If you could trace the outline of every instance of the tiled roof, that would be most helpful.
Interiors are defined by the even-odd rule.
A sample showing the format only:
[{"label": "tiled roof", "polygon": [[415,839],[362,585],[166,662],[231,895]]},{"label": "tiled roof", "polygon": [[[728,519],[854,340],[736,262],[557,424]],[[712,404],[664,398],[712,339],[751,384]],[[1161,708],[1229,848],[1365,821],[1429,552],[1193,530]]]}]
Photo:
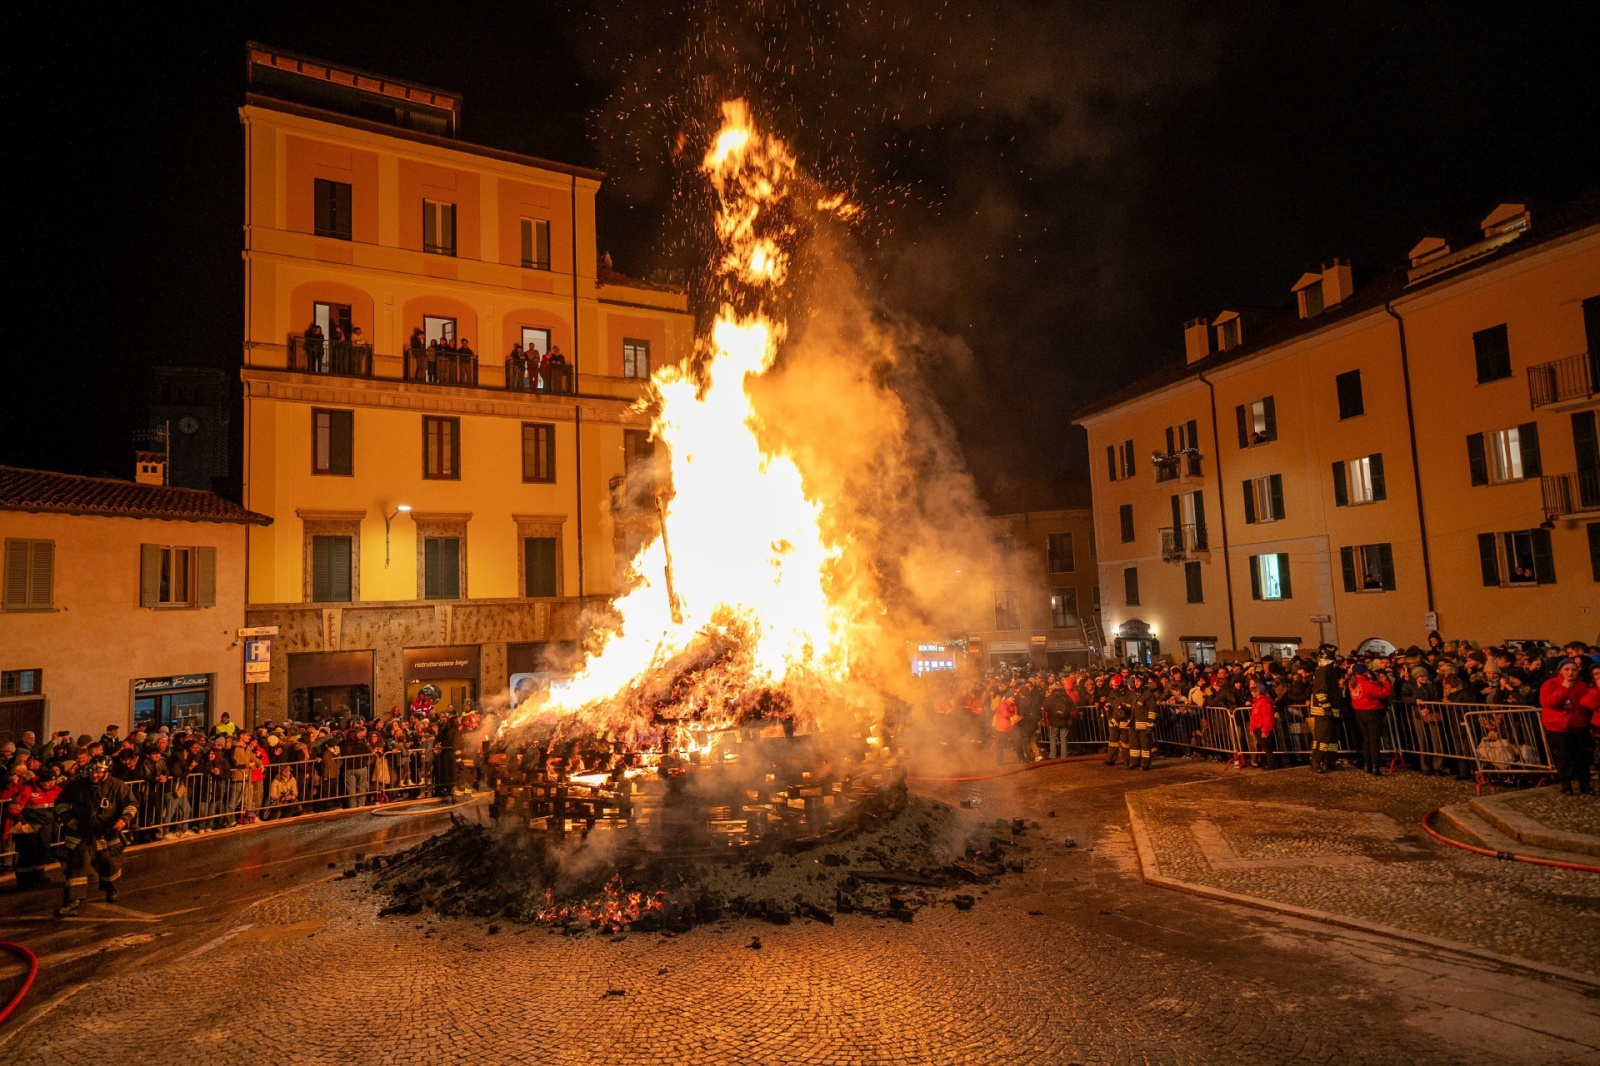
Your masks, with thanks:
[{"label": "tiled roof", "polygon": [[117,479],[81,476],[0,465],[0,510],[255,524],[271,524],[272,518],[249,511],[212,491],[142,484]]},{"label": "tiled roof", "polygon": [[[1291,312],[1280,313],[1263,324],[1239,347],[1211,354],[1191,364],[1179,362],[1161,368],[1100,399],[1091,402],[1072,415],[1074,421],[1103,412],[1174,383],[1250,357],[1291,340],[1385,306],[1386,302],[1455,279],[1467,266],[1474,268],[1503,259],[1563,236],[1595,226],[1600,220],[1600,194],[1589,194],[1561,209],[1535,216],[1535,229],[1478,257],[1464,260],[1459,266],[1410,281],[1407,268],[1398,267],[1387,270],[1339,304],[1310,319],[1301,319]],[[1469,246],[1477,238],[1469,237],[1452,245],[1458,249]]]}]

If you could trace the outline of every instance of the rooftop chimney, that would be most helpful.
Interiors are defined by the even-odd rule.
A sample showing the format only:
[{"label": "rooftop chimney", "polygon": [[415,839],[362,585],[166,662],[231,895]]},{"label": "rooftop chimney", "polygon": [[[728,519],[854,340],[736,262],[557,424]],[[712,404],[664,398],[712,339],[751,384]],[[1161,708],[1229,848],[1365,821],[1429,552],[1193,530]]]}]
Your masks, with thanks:
[{"label": "rooftop chimney", "polygon": [[1413,269],[1450,253],[1449,243],[1443,238],[1436,236],[1428,236],[1421,239],[1409,252],[1410,265]]},{"label": "rooftop chimney", "polygon": [[1323,291],[1324,307],[1333,307],[1350,297],[1354,291],[1352,269],[1347,259],[1336,258],[1322,265]]},{"label": "rooftop chimney", "polygon": [[165,452],[145,450],[136,450],[136,483],[143,485],[152,485],[163,486],[167,484],[167,456]]},{"label": "rooftop chimney", "polygon": [[1211,355],[1210,330],[1206,318],[1195,318],[1184,323],[1184,332],[1186,363],[1192,364]]},{"label": "rooftop chimney", "polygon": [[1531,222],[1531,216],[1524,204],[1516,203],[1501,203],[1480,223],[1485,239],[1505,234],[1517,233],[1528,229]]}]

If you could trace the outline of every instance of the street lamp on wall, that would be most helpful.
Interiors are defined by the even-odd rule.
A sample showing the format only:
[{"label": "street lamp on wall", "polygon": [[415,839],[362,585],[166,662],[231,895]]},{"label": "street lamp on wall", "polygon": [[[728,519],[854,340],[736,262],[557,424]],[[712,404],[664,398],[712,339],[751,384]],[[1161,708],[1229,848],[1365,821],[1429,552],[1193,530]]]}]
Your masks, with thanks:
[{"label": "street lamp on wall", "polygon": [[385,517],[385,565],[387,569],[390,563],[390,537],[392,520],[400,514],[412,511],[411,505],[399,504],[396,509]]}]

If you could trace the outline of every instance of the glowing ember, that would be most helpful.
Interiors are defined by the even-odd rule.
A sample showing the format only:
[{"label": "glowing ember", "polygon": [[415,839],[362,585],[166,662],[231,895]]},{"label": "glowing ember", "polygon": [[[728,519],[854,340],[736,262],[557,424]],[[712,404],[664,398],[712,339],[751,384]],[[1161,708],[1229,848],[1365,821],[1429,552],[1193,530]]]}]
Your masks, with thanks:
[{"label": "glowing ember", "polygon": [[[701,164],[720,202],[715,228],[723,247],[721,270],[728,301],[716,319],[699,372],[671,365],[653,376],[654,432],[670,463],[670,494],[660,498],[661,530],[631,561],[631,588],[612,603],[617,620],[601,647],[566,685],[529,699],[511,718],[512,726],[551,713],[561,730],[607,732],[632,747],[704,754],[713,747],[717,730],[770,711],[771,692],[808,693],[801,716],[812,714],[848,675],[847,614],[829,595],[829,575],[841,552],[821,534],[824,501],[809,498],[795,462],[763,442],[763,427],[746,387],[771,369],[785,326],[768,315],[768,301],[787,276],[792,228],[786,220],[796,164],[785,143],[757,130],[742,100],[723,105],[724,124]],[[822,201],[827,211],[846,215],[850,207],[841,197]]]}]

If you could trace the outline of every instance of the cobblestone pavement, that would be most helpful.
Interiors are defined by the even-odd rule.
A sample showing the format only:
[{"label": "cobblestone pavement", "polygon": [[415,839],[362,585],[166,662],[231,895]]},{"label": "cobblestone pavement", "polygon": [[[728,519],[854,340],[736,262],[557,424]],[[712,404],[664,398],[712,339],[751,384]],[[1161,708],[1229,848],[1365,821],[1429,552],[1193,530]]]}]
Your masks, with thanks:
[{"label": "cobblestone pavement", "polygon": [[[361,878],[330,880],[320,860],[266,897],[244,868],[236,880],[252,892],[233,907],[133,927],[152,940],[94,959],[83,984],[47,980],[29,1014],[0,1035],[0,1062],[52,1064],[208,1062],[493,1063],[1317,1063],[1600,1062],[1600,1001],[1575,984],[1539,980],[1447,954],[1154,889],[1140,882],[1125,817],[1124,789],[1220,776],[1215,768],[1176,763],[1140,776],[1077,763],[986,782],[923,786],[1001,817],[1035,817],[1028,868],[988,890],[973,911],[924,910],[911,925],[841,915],[835,924],[727,922],[677,936],[563,937],[535,928],[419,916],[381,920]],[[123,903],[155,909],[158,873],[147,869],[143,889],[131,879]]]},{"label": "cobblestone pavement", "polygon": [[1600,794],[1562,795],[1557,788],[1547,787],[1507,796],[1505,801],[1509,807],[1551,829],[1600,837]]},{"label": "cobblestone pavement", "polygon": [[1600,976],[1600,876],[1491,859],[1433,843],[1417,824],[1426,811],[1472,797],[1471,785],[1409,772],[1377,778],[1353,771],[1317,777],[1301,769],[1266,773],[1232,774],[1206,784],[1134,794],[1127,800],[1147,832],[1162,876],[1351,917]]}]

